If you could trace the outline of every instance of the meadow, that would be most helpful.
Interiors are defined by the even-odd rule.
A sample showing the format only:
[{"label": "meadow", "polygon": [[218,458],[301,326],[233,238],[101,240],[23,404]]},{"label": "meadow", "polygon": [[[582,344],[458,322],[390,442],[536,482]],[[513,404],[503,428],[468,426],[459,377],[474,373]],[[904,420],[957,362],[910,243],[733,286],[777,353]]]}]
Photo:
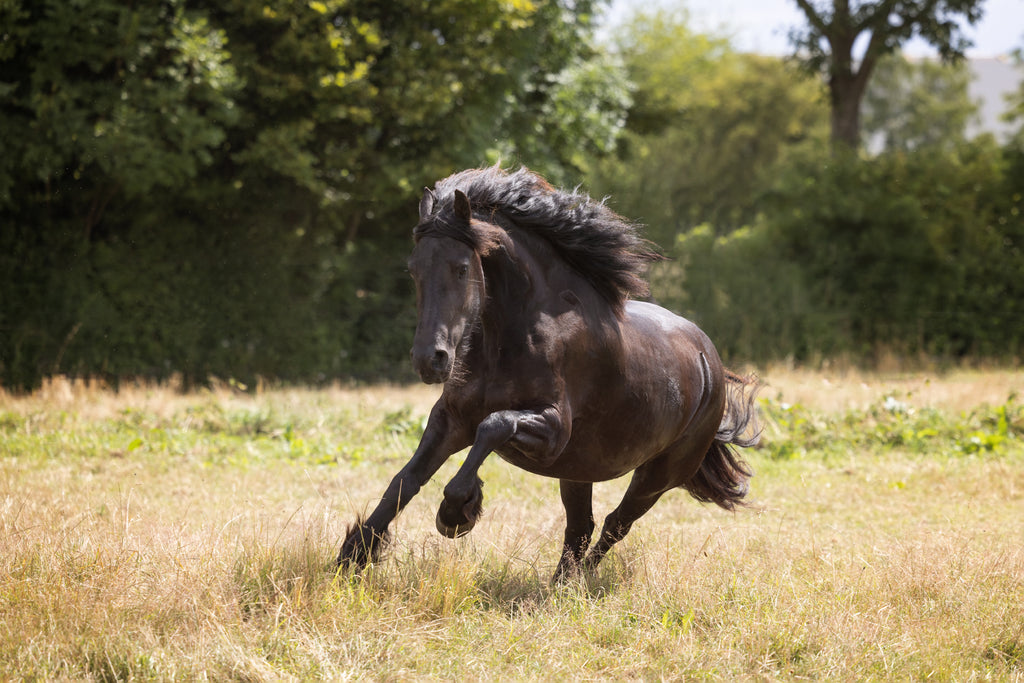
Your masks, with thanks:
[{"label": "meadow", "polygon": [[[1010,370],[866,374],[853,371],[809,372],[778,367],[762,371],[763,446],[744,454],[755,470],[749,507],[730,514],[672,492],[638,523],[593,575],[551,586],[564,523],[556,482],[526,474],[492,457],[483,467],[485,515],[471,535],[453,542],[438,536],[432,523],[442,488],[460,461],[457,455],[397,520],[385,558],[360,574],[333,571],[333,561],[348,523],[371,506],[414,448],[436,389],[425,387],[337,387],[318,390],[268,389],[249,394],[229,385],[187,394],[155,386],[123,386],[120,391],[57,379],[27,397],[0,393],[0,679],[163,680],[678,680],[683,679],[1024,680],[1024,401],[1024,371]],[[595,486],[597,519],[614,507],[626,481]]]}]

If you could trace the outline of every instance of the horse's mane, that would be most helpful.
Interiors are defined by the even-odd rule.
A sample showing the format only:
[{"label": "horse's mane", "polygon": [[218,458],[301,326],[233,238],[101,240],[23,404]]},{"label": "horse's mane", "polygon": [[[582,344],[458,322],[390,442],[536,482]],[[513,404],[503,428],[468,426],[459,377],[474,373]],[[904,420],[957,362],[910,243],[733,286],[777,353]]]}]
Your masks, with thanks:
[{"label": "horse's mane", "polygon": [[[438,181],[433,191],[435,198],[430,217],[423,217],[413,233],[417,239],[430,233],[443,234],[462,240],[479,249],[478,239],[454,218],[454,197],[456,188],[468,196],[475,216],[493,221],[496,213],[515,225],[547,240],[559,256],[592,284],[601,296],[618,310],[629,297],[649,295],[649,287],[642,275],[648,262],[662,259],[651,243],[640,236],[638,225],[620,216],[600,202],[577,190],[570,192],[554,188],[540,176],[524,168],[509,173],[498,166],[466,170]],[[460,229],[463,234],[452,234]]]}]

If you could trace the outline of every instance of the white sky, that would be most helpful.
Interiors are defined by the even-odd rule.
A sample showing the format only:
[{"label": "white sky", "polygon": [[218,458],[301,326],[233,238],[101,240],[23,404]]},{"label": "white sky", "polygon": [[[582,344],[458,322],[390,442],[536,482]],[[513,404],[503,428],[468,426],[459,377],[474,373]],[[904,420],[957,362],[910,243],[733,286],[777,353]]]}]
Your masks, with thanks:
[{"label": "white sky", "polygon": [[[804,24],[803,17],[793,0],[613,0],[607,15],[608,21],[614,23],[630,15],[636,8],[653,9],[657,7],[687,7],[695,29],[729,37],[734,47],[740,50],[768,54],[787,54],[790,50],[787,39],[788,28]],[[992,57],[1010,54],[1015,48],[1024,48],[1024,0],[984,0],[982,21],[965,31],[975,44],[967,53],[972,57]],[[908,56],[918,57],[935,55],[935,51],[922,41],[914,40],[903,47]]]}]

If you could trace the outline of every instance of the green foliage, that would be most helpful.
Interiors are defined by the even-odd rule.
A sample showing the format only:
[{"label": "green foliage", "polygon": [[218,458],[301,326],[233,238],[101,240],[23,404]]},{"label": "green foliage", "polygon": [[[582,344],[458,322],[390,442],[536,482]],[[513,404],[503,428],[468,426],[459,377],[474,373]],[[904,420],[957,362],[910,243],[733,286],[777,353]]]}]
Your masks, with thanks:
[{"label": "green foliage", "polygon": [[[885,136],[887,152],[872,160],[824,153],[826,107],[819,84],[780,60],[736,53],[724,39],[692,32],[682,14],[639,13],[606,50],[592,44],[593,12],[599,1],[331,0],[184,0],[6,1],[0,7],[0,385],[27,390],[51,374],[182,379],[185,388],[217,376],[255,387],[260,377],[317,383],[339,378],[412,379],[405,356],[414,325],[414,297],[403,267],[419,189],[461,167],[522,161],[562,186],[583,183],[592,195],[611,195],[617,211],[648,224],[648,234],[677,259],[652,271],[656,298],[705,325],[727,356],[812,360],[831,353],[867,357],[879,350],[957,357],[972,353],[1011,359],[1022,347],[1024,146],[962,140],[962,123],[970,110],[959,73],[884,61],[869,99],[868,129]],[[897,28],[878,25],[878,3],[853,3],[850,17],[828,15],[832,29],[855,18],[896,48],[911,24],[954,57],[964,44],[950,17],[976,17],[979,4],[945,2]]]},{"label": "green foliage", "polygon": [[[114,192],[134,197],[158,188],[176,188],[189,181],[212,160],[212,152],[225,140],[226,128],[238,120],[231,96],[241,86],[225,50],[225,34],[178,1],[133,8],[118,2],[60,2],[47,0],[22,7],[20,2],[7,3],[7,11],[0,17],[6,37],[0,79],[6,90],[2,115],[6,166],[0,178],[0,208],[39,202],[52,207],[70,193],[92,211],[76,217],[86,233],[93,229]],[[12,193],[13,187],[30,188],[18,177],[28,168],[41,198]]]},{"label": "green foliage", "polygon": [[[702,324],[726,356],[750,361],[788,357],[807,362],[841,354],[869,362],[878,352],[958,358],[971,354],[1010,359],[1019,353],[1024,336],[1022,300],[1022,155],[1014,145],[999,150],[989,138],[966,142],[963,129],[975,106],[967,98],[965,68],[934,63],[911,64],[892,55],[882,61],[868,90],[865,133],[880,143],[884,153],[872,158],[824,145],[826,109],[815,81],[795,78],[792,69],[781,61],[736,54],[724,40],[693,33],[682,16],[663,12],[637,15],[623,30],[616,45],[634,82],[634,103],[616,156],[595,163],[588,186],[611,197],[616,209],[647,224],[647,233],[676,259],[651,269],[652,289],[656,300]],[[864,20],[879,7],[861,2],[850,12]],[[850,17],[833,15],[833,29]]]},{"label": "green foliage", "polygon": [[[1024,149],[1024,80],[1022,80],[1016,91],[1009,96],[1007,100],[1008,108],[1003,115],[1004,119],[1008,122],[1019,126],[1014,136],[1014,144],[1019,148]],[[1020,69],[1024,64],[1024,47],[1016,49],[1013,54],[1014,62]]]},{"label": "green foliage", "polygon": [[835,156],[825,168],[816,164],[800,168],[781,183],[771,228],[784,259],[800,264],[818,310],[835,312],[837,332],[869,352],[881,346],[907,353],[923,352],[953,355],[1014,353],[1024,338],[1019,279],[1020,218],[1005,197],[992,194],[1014,180],[1006,174],[1001,152],[983,140],[946,155],[930,148],[907,154],[893,153],[868,160]]},{"label": "green foliage", "polygon": [[220,375],[253,385],[257,376],[320,382],[338,376],[400,377],[411,328],[411,290],[401,269],[419,188],[462,167],[518,158],[560,180],[613,143],[628,104],[628,87],[616,62],[598,56],[590,45],[592,2],[366,1],[163,0],[74,2],[12,0],[0,6],[0,213],[0,384],[28,389],[52,373],[163,378],[180,373],[186,385]]},{"label": "green foliage", "polygon": [[791,149],[824,133],[825,112],[816,84],[777,59],[735,53],[725,40],[695,33],[687,26],[685,16],[663,13],[637,14],[623,30],[617,49],[634,84],[633,103],[617,156],[596,162],[587,183],[596,195],[611,195],[617,211],[646,223],[649,237],[670,246],[677,234],[705,222],[721,234],[740,227],[757,215],[761,191]]},{"label": "green foliage", "polygon": [[727,354],[747,359],[767,359],[787,355],[803,361],[843,354],[866,360],[878,352],[958,358],[969,354],[1007,358],[1019,352],[1024,335],[1021,281],[1024,270],[1019,156],[982,139],[949,153],[931,148],[883,154],[872,159],[822,153],[794,161],[766,195],[765,216],[726,237],[715,237],[707,227],[684,234],[675,245],[679,260],[655,279],[655,296],[701,323]]},{"label": "green foliage", "polygon": [[[741,359],[745,362],[793,356],[804,357],[809,349],[801,344],[813,343],[816,350],[824,341],[822,333],[829,329],[829,321],[821,316],[810,293],[806,290],[800,265],[779,257],[778,247],[770,231],[761,226],[739,229],[726,236],[716,236],[710,226],[702,225],[678,237],[670,252],[674,260],[654,268],[651,275],[652,292],[656,300],[696,322],[707,331],[724,357]],[[807,329],[811,325],[824,329]]]},{"label": "green foliage", "polygon": [[1012,393],[1004,404],[993,407],[983,406],[954,416],[935,409],[914,409],[893,393],[866,410],[853,409],[841,414],[824,414],[804,405],[787,403],[776,400],[761,400],[761,406],[766,425],[762,447],[771,459],[785,460],[808,457],[841,458],[852,452],[894,449],[929,457],[947,456],[998,455],[1018,446],[1024,437],[1024,408]]}]

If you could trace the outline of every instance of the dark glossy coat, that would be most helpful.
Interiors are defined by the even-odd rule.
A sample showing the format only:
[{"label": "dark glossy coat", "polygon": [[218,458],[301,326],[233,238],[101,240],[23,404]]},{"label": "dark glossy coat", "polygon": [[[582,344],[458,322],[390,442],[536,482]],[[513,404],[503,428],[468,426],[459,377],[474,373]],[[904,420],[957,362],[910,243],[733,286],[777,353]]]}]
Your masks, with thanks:
[{"label": "dark glossy coat", "polygon": [[[338,559],[341,564],[361,566],[377,557],[391,521],[453,453],[472,445],[463,465],[446,487],[436,521],[439,532],[453,538],[472,530],[482,510],[482,487],[477,471],[490,452],[531,473],[558,478],[566,517],[564,548],[555,577],[593,566],[668,489],[684,488],[698,499],[732,509],[745,495],[750,472],[729,445],[751,446],[754,415],[752,383],[724,370],[713,344],[696,325],[655,305],[628,299],[647,292],[641,269],[657,256],[629,223],[586,195],[558,191],[526,169],[511,173],[490,167],[458,173],[424,193],[409,268],[417,287],[418,322],[412,352],[414,366],[425,383],[445,383],[414,456],[394,478],[373,513],[350,529]],[[630,473],[634,473],[620,505],[608,515],[599,539],[592,547],[592,484]]]}]

